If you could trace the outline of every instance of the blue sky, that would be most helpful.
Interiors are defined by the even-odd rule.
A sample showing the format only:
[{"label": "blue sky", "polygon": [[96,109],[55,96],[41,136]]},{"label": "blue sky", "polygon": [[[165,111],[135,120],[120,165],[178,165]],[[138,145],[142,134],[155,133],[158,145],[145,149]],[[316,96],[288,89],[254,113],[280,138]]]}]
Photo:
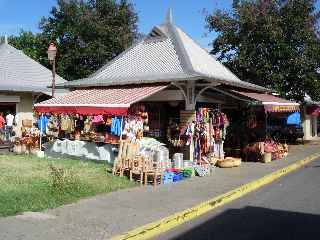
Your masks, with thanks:
[{"label": "blue sky", "polygon": [[[232,0],[178,0],[160,0],[156,1],[150,0],[132,0],[139,17],[139,31],[143,33],[148,33],[154,25],[157,25],[163,22],[168,8],[171,7],[173,10],[173,21],[191,36],[195,40],[204,47],[208,47],[209,42],[214,38],[215,34],[211,34],[205,37],[205,32],[206,34],[203,9],[211,10],[218,8],[228,9],[231,6]],[[42,16],[48,16],[51,8],[56,4],[56,0],[0,0],[0,35],[5,35],[18,34],[20,29],[29,30],[36,33],[38,30],[38,23]]]},{"label": "blue sky", "polygon": [[[232,0],[156,0],[132,0],[139,17],[139,31],[143,33],[148,33],[154,25],[157,25],[163,22],[168,8],[171,7],[173,10],[173,21],[192,37],[196,41],[203,47],[207,48],[209,43],[212,41],[215,36],[214,32],[206,36],[205,24],[203,10],[206,9],[210,12],[216,9],[229,9],[231,6]],[[25,30],[30,30],[34,32],[38,31],[38,23],[42,16],[48,16],[52,6],[56,5],[56,0],[0,0],[0,35],[9,34],[7,35],[18,34],[21,28]],[[320,9],[320,0],[318,0],[317,4]]]}]

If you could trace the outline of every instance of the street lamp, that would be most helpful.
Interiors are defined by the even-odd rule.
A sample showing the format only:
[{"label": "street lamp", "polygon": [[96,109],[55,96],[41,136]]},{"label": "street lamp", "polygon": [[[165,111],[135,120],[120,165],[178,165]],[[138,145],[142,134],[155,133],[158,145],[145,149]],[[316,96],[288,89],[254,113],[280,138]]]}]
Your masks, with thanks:
[{"label": "street lamp", "polygon": [[52,64],[52,99],[55,95],[55,61],[57,50],[57,49],[54,43],[52,42],[51,42],[48,48],[48,51],[47,51],[49,63]]}]

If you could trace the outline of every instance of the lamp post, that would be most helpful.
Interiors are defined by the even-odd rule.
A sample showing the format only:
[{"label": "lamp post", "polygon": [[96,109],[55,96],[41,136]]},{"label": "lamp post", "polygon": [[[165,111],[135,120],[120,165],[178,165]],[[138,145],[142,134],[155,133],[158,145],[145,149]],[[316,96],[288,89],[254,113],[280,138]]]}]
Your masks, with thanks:
[{"label": "lamp post", "polygon": [[47,51],[49,63],[52,64],[52,98],[54,98],[55,94],[55,61],[57,50],[57,49],[54,43],[52,42],[51,42],[48,48],[48,51]]}]

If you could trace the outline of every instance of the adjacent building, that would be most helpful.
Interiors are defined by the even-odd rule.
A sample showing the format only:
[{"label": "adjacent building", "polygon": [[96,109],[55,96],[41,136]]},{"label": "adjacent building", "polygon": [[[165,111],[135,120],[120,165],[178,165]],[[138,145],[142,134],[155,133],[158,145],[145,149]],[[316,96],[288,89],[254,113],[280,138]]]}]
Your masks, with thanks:
[{"label": "adjacent building", "polygon": [[[51,84],[52,78],[52,72],[34,60],[24,54],[22,51],[18,50],[12,46],[6,40],[2,43],[0,43],[0,111],[5,115],[9,113],[9,112],[15,115],[17,125],[19,130],[21,128],[22,120],[28,119],[33,120],[33,105],[40,100],[48,99],[51,94],[51,90],[47,86]],[[56,76],[56,82],[59,84],[66,82],[64,79],[57,75]],[[57,96],[68,92],[67,90],[57,90]]]}]

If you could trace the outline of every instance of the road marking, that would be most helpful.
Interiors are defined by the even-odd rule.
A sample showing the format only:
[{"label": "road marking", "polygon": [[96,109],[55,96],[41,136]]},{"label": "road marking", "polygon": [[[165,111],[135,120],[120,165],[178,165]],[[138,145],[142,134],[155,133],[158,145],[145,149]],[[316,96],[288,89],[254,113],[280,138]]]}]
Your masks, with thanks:
[{"label": "road marking", "polygon": [[162,219],[137,228],[130,231],[122,235],[115,236],[110,239],[117,240],[140,240],[152,238],[165,232],[184,223],[200,216],[216,208],[226,204],[243,196],[265,185],[270,183],[307,164],[320,157],[320,152],[311,155],[288,166],[276,171],[269,174],[263,177],[248,183],[226,193],[218,196],[212,199],[185,210],[181,212],[176,213],[172,215]]}]

